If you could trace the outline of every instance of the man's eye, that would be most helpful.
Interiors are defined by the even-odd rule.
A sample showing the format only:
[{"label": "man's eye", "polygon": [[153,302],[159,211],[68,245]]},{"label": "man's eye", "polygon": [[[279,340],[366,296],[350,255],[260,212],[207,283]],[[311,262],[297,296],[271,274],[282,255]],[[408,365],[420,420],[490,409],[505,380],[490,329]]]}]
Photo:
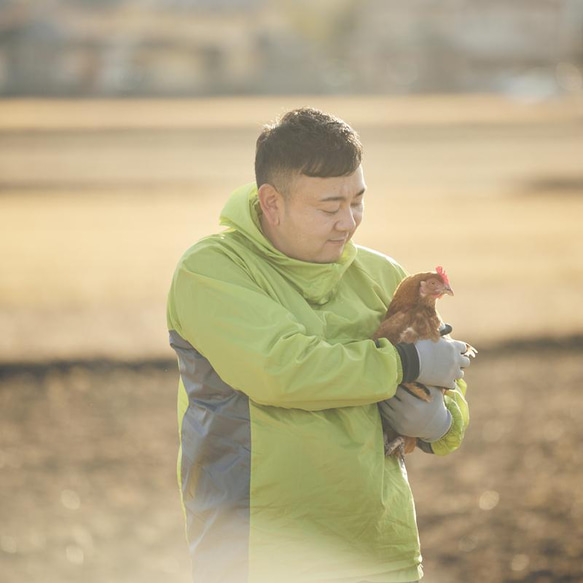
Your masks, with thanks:
[{"label": "man's eye", "polygon": [[324,213],[332,215],[337,213],[339,209],[333,210],[328,210],[322,209]]}]

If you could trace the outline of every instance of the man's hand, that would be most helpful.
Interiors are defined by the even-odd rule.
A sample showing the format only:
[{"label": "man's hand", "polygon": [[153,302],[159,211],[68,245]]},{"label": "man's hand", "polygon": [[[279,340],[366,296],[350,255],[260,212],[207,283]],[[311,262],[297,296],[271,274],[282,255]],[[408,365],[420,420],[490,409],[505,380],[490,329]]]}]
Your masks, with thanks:
[{"label": "man's hand", "polygon": [[470,365],[470,360],[465,354],[468,345],[464,342],[442,337],[438,341],[426,340],[419,340],[414,344],[419,358],[419,374],[416,381],[422,384],[443,387],[453,389],[455,385],[455,380],[464,377],[464,369]]},{"label": "man's hand", "polygon": [[380,414],[398,434],[413,437],[418,437],[425,441],[431,442],[439,440],[448,432],[452,423],[452,415],[445,406],[443,392],[439,389],[432,387],[426,387],[430,390],[431,401],[423,401],[400,384],[394,397],[379,403]]},{"label": "man's hand", "polygon": [[464,381],[459,381],[455,389],[447,393],[444,397],[444,403],[452,417],[451,427],[443,437],[436,441],[430,444],[423,444],[423,442],[418,441],[419,446],[423,451],[440,455],[446,455],[456,450],[462,443],[466,429],[469,423],[469,408],[464,396],[466,388]]}]

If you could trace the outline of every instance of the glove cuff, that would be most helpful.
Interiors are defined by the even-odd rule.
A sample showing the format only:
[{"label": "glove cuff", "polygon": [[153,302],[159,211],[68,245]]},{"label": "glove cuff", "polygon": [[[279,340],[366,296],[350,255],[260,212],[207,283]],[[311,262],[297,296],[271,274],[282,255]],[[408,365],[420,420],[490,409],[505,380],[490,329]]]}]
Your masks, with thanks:
[{"label": "glove cuff", "polygon": [[417,439],[417,447],[423,451],[424,453],[433,454],[434,454],[433,448],[432,448],[431,444],[418,438]]},{"label": "glove cuff", "polygon": [[403,375],[402,382],[406,383],[414,381],[419,375],[420,369],[419,356],[414,344],[408,343],[397,343],[395,346],[401,360]]}]

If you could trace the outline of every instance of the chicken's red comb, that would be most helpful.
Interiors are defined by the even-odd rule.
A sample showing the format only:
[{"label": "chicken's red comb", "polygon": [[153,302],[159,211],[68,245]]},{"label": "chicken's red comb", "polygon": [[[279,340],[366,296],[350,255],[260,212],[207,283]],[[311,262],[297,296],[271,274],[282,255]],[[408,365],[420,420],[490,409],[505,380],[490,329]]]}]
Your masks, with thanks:
[{"label": "chicken's red comb", "polygon": [[436,268],[436,272],[440,275],[445,284],[449,286],[450,285],[449,280],[445,271],[442,266],[437,266]]}]

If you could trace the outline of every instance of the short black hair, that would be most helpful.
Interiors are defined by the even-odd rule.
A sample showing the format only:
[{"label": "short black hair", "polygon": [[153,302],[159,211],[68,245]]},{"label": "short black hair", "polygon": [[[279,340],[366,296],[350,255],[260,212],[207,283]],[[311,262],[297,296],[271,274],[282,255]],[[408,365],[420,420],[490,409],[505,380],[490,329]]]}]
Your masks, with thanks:
[{"label": "short black hair", "polygon": [[304,107],[287,112],[273,124],[265,126],[256,143],[255,172],[258,189],[262,184],[269,183],[284,195],[289,181],[295,173],[313,177],[333,177],[350,175],[360,166],[362,158],[362,146],[358,134],[343,120],[313,108]]}]

